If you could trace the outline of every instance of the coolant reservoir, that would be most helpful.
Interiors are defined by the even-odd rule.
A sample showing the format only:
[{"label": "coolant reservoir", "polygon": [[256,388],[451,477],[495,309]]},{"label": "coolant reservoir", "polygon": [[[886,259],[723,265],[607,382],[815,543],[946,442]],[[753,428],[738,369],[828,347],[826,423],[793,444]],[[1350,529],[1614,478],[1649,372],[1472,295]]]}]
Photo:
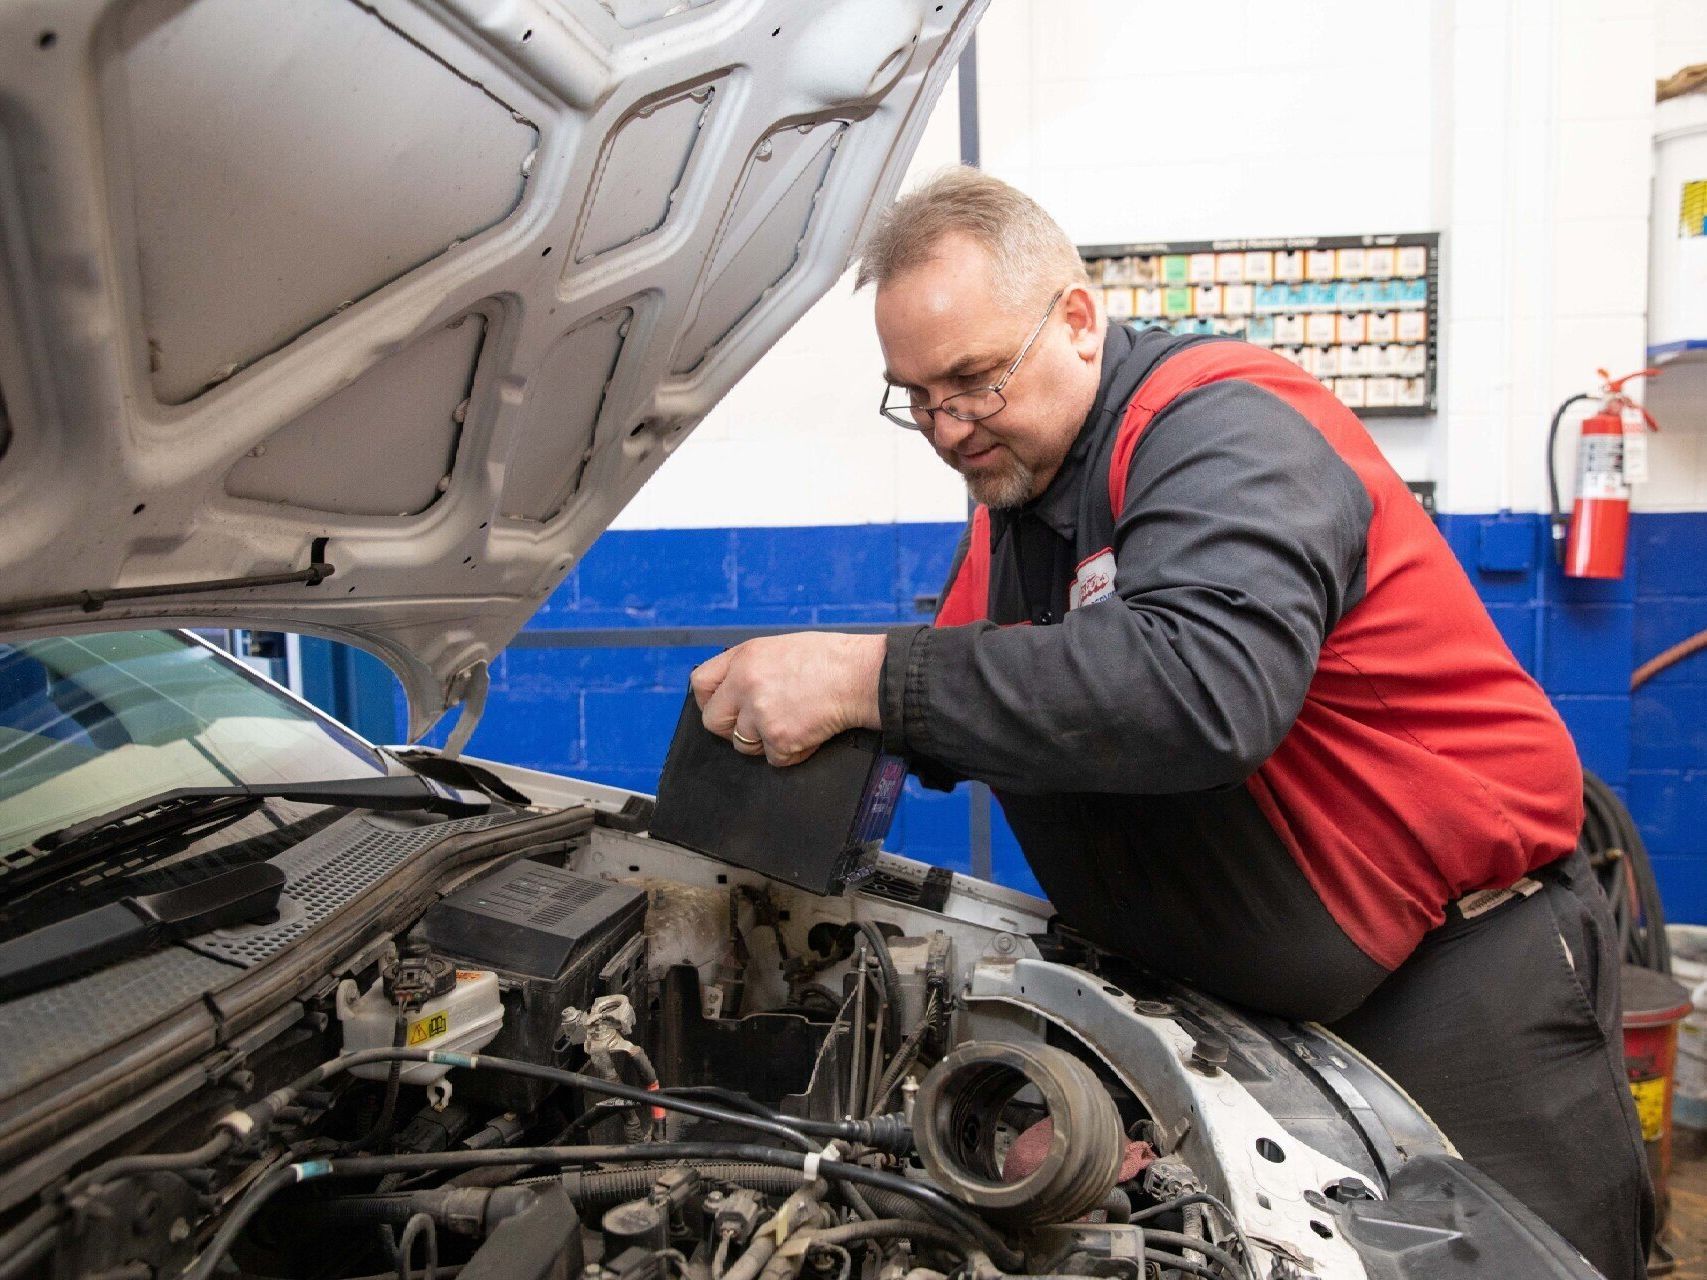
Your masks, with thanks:
[{"label": "coolant reservoir", "polygon": [[[497,975],[492,971],[456,968],[453,985],[428,998],[408,1013],[405,1047],[472,1053],[490,1042],[502,1026],[503,1010]],[[346,979],[338,986],[336,1004],[346,1052],[392,1046],[399,1007],[386,990],[384,980],[376,980],[364,994],[353,980]],[[429,1085],[439,1080],[451,1069],[444,1064],[406,1063],[399,1077],[410,1085]],[[385,1061],[354,1067],[352,1074],[363,1079],[386,1079],[390,1068]]]}]

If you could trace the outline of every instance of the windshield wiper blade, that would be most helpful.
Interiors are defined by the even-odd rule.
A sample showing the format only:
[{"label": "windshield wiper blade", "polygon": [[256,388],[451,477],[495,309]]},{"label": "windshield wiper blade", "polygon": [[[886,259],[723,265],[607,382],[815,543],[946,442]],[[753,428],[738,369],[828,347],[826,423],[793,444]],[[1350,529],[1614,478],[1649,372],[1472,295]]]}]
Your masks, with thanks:
[{"label": "windshield wiper blade", "polygon": [[265,862],[239,866],[191,884],[151,894],[129,897],[42,927],[0,945],[0,1001],[73,978],[114,961],[136,955],[158,945],[274,913],[286,878],[281,868]]},{"label": "windshield wiper blade", "polygon": [[43,835],[28,847],[29,854],[57,854],[70,847],[102,836],[128,840],[151,834],[163,826],[176,826],[216,810],[275,799],[341,807],[396,811],[421,810],[459,817],[489,812],[492,798],[480,793],[455,788],[416,774],[303,782],[178,788]]}]

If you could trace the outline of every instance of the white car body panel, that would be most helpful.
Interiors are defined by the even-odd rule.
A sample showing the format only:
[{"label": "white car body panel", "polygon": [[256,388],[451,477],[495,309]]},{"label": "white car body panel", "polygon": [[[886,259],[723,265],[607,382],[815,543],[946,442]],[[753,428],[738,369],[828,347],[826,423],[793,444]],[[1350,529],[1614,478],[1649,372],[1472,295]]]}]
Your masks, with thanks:
[{"label": "white car body panel", "polygon": [[[773,341],[840,277],[874,216],[895,191],[930,111],[987,0],[182,0],[61,0],[0,8],[0,629],[12,636],[157,624],[268,627],[350,640],[384,659],[404,680],[414,736],[467,693],[477,702],[485,668],[656,468]],[[205,590],[206,582],[295,575],[296,580]],[[317,562],[334,572],[314,585],[300,579]]]}]

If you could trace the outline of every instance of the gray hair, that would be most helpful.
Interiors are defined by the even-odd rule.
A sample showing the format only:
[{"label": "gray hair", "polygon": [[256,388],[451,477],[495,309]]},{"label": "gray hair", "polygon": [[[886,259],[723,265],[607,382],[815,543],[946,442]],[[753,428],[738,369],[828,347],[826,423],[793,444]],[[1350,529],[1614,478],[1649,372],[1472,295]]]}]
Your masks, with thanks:
[{"label": "gray hair", "polygon": [[896,276],[929,260],[942,237],[958,232],[982,246],[989,255],[998,296],[1012,311],[1027,310],[1041,305],[1051,293],[1067,284],[1089,282],[1084,264],[1071,240],[1045,210],[1023,192],[972,167],[956,166],[940,171],[886,210],[861,253],[854,289],[874,283],[880,288]]}]

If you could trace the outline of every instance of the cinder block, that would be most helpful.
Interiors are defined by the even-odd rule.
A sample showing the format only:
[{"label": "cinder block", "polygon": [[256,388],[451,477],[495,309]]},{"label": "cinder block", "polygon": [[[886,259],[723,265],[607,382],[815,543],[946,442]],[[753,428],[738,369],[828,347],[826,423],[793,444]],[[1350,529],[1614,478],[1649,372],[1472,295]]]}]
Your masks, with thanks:
[{"label": "cinder block", "polygon": [[1630,774],[1630,806],[1649,852],[1656,857],[1707,855],[1707,771],[1686,772],[1645,772]]},{"label": "cinder block", "polygon": [[[1555,314],[1562,316],[1634,315],[1644,313],[1647,303],[1647,265],[1650,230],[1644,184],[1633,187],[1639,198],[1633,211],[1621,211],[1625,216],[1562,217],[1553,222],[1553,293]],[[1569,159],[1561,160],[1561,170],[1589,170],[1598,165],[1599,157],[1575,164]],[[1583,263],[1594,262],[1594,270],[1584,271]],[[1596,213],[1604,212],[1604,206],[1597,201]]]},{"label": "cinder block", "polygon": [[[1605,214],[1623,213],[1645,220],[1652,169],[1652,123],[1635,116],[1627,119],[1578,121],[1560,136],[1553,205],[1560,210],[1579,210]],[[1634,264],[1641,280],[1647,280],[1646,239],[1643,235],[1643,260]],[[1597,274],[1606,265],[1597,263]]]},{"label": "cinder block", "polygon": [[1634,570],[1627,559],[1624,576],[1616,579],[1594,579],[1569,577],[1564,573],[1549,537],[1546,551],[1541,560],[1541,595],[1551,604],[1565,606],[1626,603],[1635,600]]},{"label": "cinder block", "polygon": [[1691,855],[1651,857],[1651,861],[1660,892],[1667,923],[1707,924],[1707,847]]},{"label": "cinder block", "polygon": [[1537,559],[1540,522],[1532,517],[1496,517],[1480,521],[1477,568],[1488,573],[1511,574],[1526,574],[1534,569]]},{"label": "cinder block", "polygon": [[650,769],[661,768],[687,692],[683,691],[586,692],[583,696],[587,760],[602,767]]},{"label": "cinder block", "polygon": [[[1700,430],[1662,430],[1648,440],[1649,475],[1647,479],[1634,488],[1632,505],[1634,513],[1668,513],[1685,514],[1707,506],[1707,435]],[[1666,426],[1673,425],[1670,416],[1656,416]]]},{"label": "cinder block", "polygon": [[1629,774],[1630,703],[1628,697],[1585,695],[1553,695],[1553,702],[1571,734],[1583,766],[1614,787],[1624,785]]},{"label": "cinder block", "polygon": [[[563,620],[573,615],[578,602],[578,574],[572,570],[551,593],[524,627],[528,628],[547,627],[561,624]],[[612,537],[608,532],[605,537]]]},{"label": "cinder block", "polygon": [[1489,604],[1488,611],[1502,637],[1518,661],[1531,675],[1535,675],[1536,621],[1539,612],[1534,606]]},{"label": "cinder block", "polygon": [[1635,609],[1626,604],[1596,605],[1549,606],[1543,613],[1541,641],[1543,684],[1553,694],[1604,694],[1628,696]]},{"label": "cinder block", "polygon": [[[1537,600],[1538,590],[1533,570],[1534,546],[1539,536],[1536,530],[1537,518],[1529,515],[1500,515],[1491,517],[1471,514],[1444,514],[1437,518],[1438,527],[1483,601],[1489,604],[1529,604]],[[1527,544],[1530,548],[1531,568],[1507,570],[1496,569],[1486,563],[1485,547],[1491,538],[1494,544],[1494,563],[1514,563],[1522,557],[1512,544]],[[1484,531],[1491,527],[1494,532],[1490,535]]]},{"label": "cinder block", "polygon": [[895,525],[872,525],[777,528],[743,528],[734,531],[737,606],[744,608],[767,605],[798,605],[808,607],[887,604],[893,600],[896,565]]},{"label": "cinder block", "polygon": [[[567,694],[491,698],[468,748],[468,754],[553,772],[572,773],[586,766],[580,694],[572,692]],[[443,746],[444,738],[456,722],[453,715],[434,727],[434,745]]]},{"label": "cinder block", "polygon": [[1661,513],[1639,512],[1632,516],[1631,553],[1635,568],[1636,597],[1681,596],[1707,599],[1707,511]]},{"label": "cinder block", "polygon": [[[1642,601],[1635,609],[1633,646],[1634,662],[1639,665],[1693,635],[1707,629],[1707,598],[1661,598]],[[1648,687],[1701,681],[1707,677],[1707,652],[1698,652],[1654,676]]]},{"label": "cinder block", "polygon": [[668,609],[698,610],[735,607],[735,538],[731,529],[610,530],[593,545],[577,570],[579,596],[576,605],[577,615],[626,615],[637,621],[647,620]]},{"label": "cinder block", "polygon": [[817,625],[864,624],[899,625],[931,621],[929,616],[916,615],[910,603],[904,608],[895,604],[888,603],[860,606],[827,606],[812,610],[812,624]]},{"label": "cinder block", "polygon": [[548,649],[512,649],[506,652],[510,660],[509,696],[524,697],[593,690],[611,692],[646,690],[685,693],[692,669],[719,651],[714,647],[648,647],[637,648],[615,647],[606,648],[564,647]]},{"label": "cinder block", "polygon": [[1560,23],[1557,56],[1559,119],[1564,122],[1593,119],[1652,117],[1656,27],[1651,12],[1598,20],[1585,16],[1570,15]]},{"label": "cinder block", "polygon": [[[1650,682],[1632,694],[1631,768],[1645,770],[1707,770],[1707,671],[1702,671],[1703,682],[1693,684]],[[1703,814],[1703,826],[1707,829],[1707,814]],[[1707,846],[1707,833],[1702,842]]]},{"label": "cinder block", "polygon": [[945,583],[962,528],[961,524],[915,523],[897,526],[897,603],[910,609],[915,597],[939,594]]}]

